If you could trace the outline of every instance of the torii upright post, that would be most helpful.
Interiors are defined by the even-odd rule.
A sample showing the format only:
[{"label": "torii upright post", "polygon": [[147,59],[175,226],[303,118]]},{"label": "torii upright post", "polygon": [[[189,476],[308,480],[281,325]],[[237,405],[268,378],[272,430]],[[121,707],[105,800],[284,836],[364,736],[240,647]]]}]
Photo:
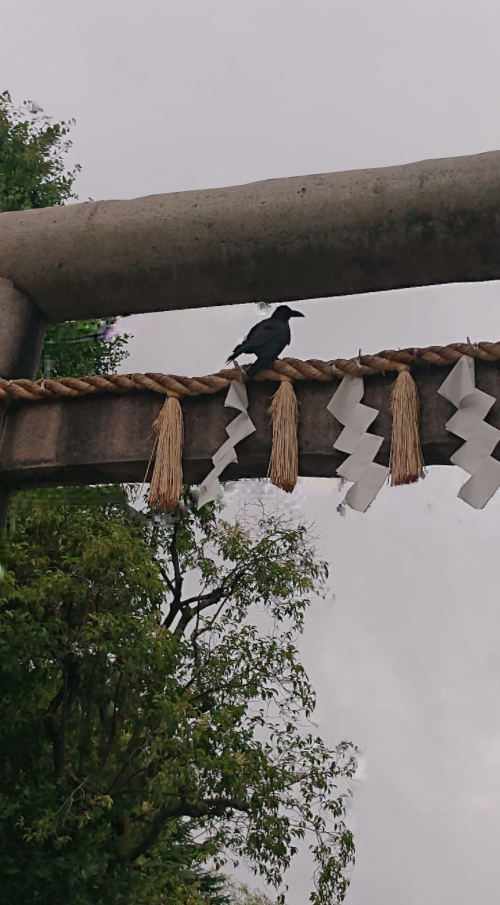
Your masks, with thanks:
[{"label": "torii upright post", "polygon": [[[10,281],[0,278],[0,375],[7,379],[24,378],[34,380],[40,359],[45,330],[45,319],[36,305],[14,287]],[[8,506],[9,488],[0,481],[0,538],[2,533]],[[6,410],[8,403],[0,403],[0,442],[4,427]]]}]

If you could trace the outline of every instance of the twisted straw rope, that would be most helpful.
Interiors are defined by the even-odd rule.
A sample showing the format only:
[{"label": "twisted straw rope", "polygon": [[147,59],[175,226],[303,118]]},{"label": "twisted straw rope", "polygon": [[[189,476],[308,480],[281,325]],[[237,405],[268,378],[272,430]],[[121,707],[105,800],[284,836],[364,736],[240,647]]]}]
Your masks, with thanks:
[{"label": "twisted straw rope", "polygon": [[[245,370],[239,367],[222,370],[215,374],[194,378],[156,373],[97,376],[30,381],[25,379],[7,380],[0,378],[0,400],[10,398],[15,400],[32,401],[106,393],[124,393],[138,390],[155,392],[162,395],[193,396],[216,393],[227,388],[233,379],[244,380]],[[275,361],[273,368],[260,372],[253,380],[281,380],[285,378],[298,381],[313,380],[327,382],[349,374],[353,376],[369,376],[390,371],[409,370],[412,365],[430,365],[445,366],[454,364],[464,355],[486,362],[500,361],[500,342],[494,343],[482,342],[477,344],[457,343],[444,346],[430,346],[420,349],[385,350],[375,355],[362,355],[351,360],[337,359],[328,362],[314,359],[305,361],[289,358]]]}]

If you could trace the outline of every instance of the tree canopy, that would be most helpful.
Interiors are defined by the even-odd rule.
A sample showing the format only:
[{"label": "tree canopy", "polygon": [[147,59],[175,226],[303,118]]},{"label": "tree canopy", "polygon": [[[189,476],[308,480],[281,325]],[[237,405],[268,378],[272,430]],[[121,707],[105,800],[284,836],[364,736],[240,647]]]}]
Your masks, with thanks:
[{"label": "tree canopy", "polygon": [[312,595],[320,592],[327,568],[318,560],[308,530],[281,515],[247,505],[236,524],[223,521],[213,505],[173,526],[145,528],[132,522],[114,502],[101,508],[68,505],[52,496],[51,504],[34,498],[11,543],[5,579],[0,585],[2,749],[0,832],[13,901],[22,895],[41,903],[40,878],[46,878],[50,897],[55,889],[78,905],[114,901],[174,901],[172,891],[163,899],[166,859],[182,825],[199,843],[200,858],[211,854],[221,863],[223,850],[249,862],[272,885],[279,885],[299,842],[311,831],[318,871],[313,903],[341,901],[346,887],[342,872],[353,858],[352,838],[343,823],[343,804],[336,781],[354,767],[353,753],[347,744],[331,751],[304,727],[304,719],[314,708],[314,694],[298,659],[295,641]]},{"label": "tree canopy", "polygon": [[67,137],[75,121],[51,123],[50,118],[30,115],[30,103],[26,102],[20,107],[15,106],[8,91],[4,91],[0,96],[0,212],[18,211],[64,204],[68,200],[77,198],[73,191],[73,185],[80,168],[78,164],[68,171],[66,167],[65,156],[73,145]]}]

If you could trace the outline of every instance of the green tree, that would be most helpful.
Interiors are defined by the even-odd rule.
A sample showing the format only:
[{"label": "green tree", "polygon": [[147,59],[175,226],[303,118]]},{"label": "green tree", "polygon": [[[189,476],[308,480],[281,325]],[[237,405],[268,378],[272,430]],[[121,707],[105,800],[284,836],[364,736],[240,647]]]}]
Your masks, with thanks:
[{"label": "green tree", "polygon": [[73,192],[73,184],[81,166],[75,165],[71,171],[66,170],[65,156],[73,145],[67,137],[74,121],[51,124],[47,117],[30,116],[28,101],[19,108],[13,105],[9,92],[5,91],[0,96],[0,212],[16,211],[64,204],[68,200],[78,198]]},{"label": "green tree", "polygon": [[[346,743],[331,751],[302,725],[314,705],[314,693],[299,662],[295,645],[311,596],[321,592],[327,566],[317,558],[310,531],[277,513],[269,515],[256,505],[245,506],[236,525],[222,520],[213,505],[173,526],[145,528],[135,524],[113,501],[98,509],[43,502],[35,495],[31,509],[18,524],[0,591],[0,707],[2,715],[0,814],[3,883],[7,900],[42,902],[64,899],[82,905],[109,902],[189,902],[188,893],[175,876],[175,889],[169,889],[171,859],[181,827],[187,830],[201,861],[211,856],[222,866],[222,851],[247,860],[272,885],[279,886],[300,840],[312,832],[317,870],[313,903],[342,901],[346,888],[343,872],[353,857],[352,837],[345,827],[337,780],[354,768],[354,753]],[[268,629],[256,626],[267,615]]]},{"label": "green tree", "polygon": [[129,356],[126,346],[131,335],[127,334],[111,336],[117,318],[108,320],[97,320],[69,321],[62,324],[51,325],[47,328],[37,377],[51,378],[55,379],[66,376],[81,377],[97,374],[106,374],[115,373],[120,364]]}]

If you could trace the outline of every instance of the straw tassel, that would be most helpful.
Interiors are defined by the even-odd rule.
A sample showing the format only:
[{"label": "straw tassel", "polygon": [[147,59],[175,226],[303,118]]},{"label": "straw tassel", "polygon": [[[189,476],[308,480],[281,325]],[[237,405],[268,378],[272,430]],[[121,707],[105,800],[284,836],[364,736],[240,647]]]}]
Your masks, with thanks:
[{"label": "straw tassel", "polygon": [[178,396],[174,394],[169,394],[157,418],[153,424],[153,428],[157,435],[157,448],[154,469],[149,492],[149,506],[163,513],[168,513],[174,510],[179,503],[183,481],[182,460],[184,436],[184,430],[182,410]]},{"label": "straw tassel", "polygon": [[415,382],[408,368],[401,368],[393,385],[389,405],[389,409],[392,414],[392,433],[390,457],[390,486],[395,486],[414,483],[425,476],[425,467],[421,448],[419,427],[420,407],[418,392]]},{"label": "straw tassel", "polygon": [[298,403],[292,383],[290,379],[281,377],[280,385],[273,397],[269,412],[272,418],[273,437],[271,455],[268,472],[272,484],[285,491],[291,493],[296,486],[298,475]]}]

